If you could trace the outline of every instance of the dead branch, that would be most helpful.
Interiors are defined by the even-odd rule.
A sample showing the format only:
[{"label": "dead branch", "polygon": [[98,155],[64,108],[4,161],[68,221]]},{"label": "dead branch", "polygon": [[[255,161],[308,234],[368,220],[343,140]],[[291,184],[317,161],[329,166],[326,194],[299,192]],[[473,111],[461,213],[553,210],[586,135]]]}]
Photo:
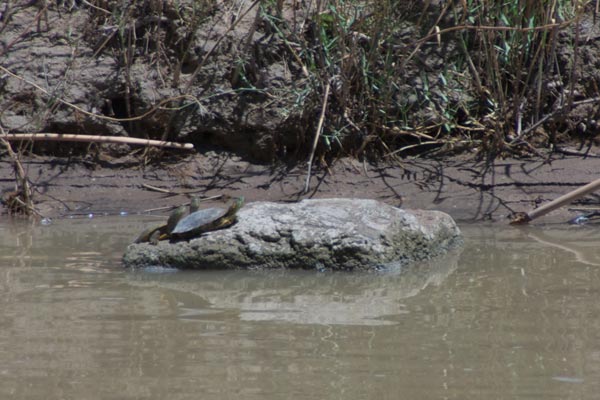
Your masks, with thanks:
[{"label": "dead branch", "polygon": [[575,200],[600,189],[600,178],[590,183],[568,193],[554,200],[535,209],[528,213],[520,212],[514,214],[510,224],[513,225],[525,224],[554,210]]},{"label": "dead branch", "polygon": [[44,141],[84,142],[85,143],[113,143],[160,147],[164,148],[191,149],[195,147],[190,143],[179,143],[164,141],[125,137],[119,137],[95,135],[64,134],[54,133],[9,133],[0,135],[0,138],[11,141],[23,140]]},{"label": "dead branch", "polygon": [[312,164],[313,162],[314,156],[320,135],[321,136],[325,114],[328,102],[330,87],[330,82],[327,82],[323,99],[321,112],[312,147],[310,155],[308,162],[308,168],[306,181],[304,189],[304,193],[308,193],[311,175]]},{"label": "dead branch", "polygon": [[[149,209],[144,210],[143,213],[148,213],[160,211],[170,210],[175,208],[179,206],[163,206],[165,207],[160,207]],[[204,198],[197,200],[200,202],[205,202],[213,200],[215,200],[227,197],[229,197],[225,195],[214,195],[216,196],[212,196]],[[172,193],[175,194],[186,194],[184,193]],[[190,205],[190,203],[187,203],[183,205]]]},{"label": "dead branch", "polygon": [[[13,150],[10,144],[4,137],[5,135],[0,135],[0,142],[6,149],[12,161],[16,177],[16,191],[8,200],[8,207],[13,210],[22,210],[26,215],[39,214],[35,209],[32,198],[32,190],[27,178],[27,176],[24,170],[17,154]],[[0,133],[4,133],[4,131],[0,126]]]}]

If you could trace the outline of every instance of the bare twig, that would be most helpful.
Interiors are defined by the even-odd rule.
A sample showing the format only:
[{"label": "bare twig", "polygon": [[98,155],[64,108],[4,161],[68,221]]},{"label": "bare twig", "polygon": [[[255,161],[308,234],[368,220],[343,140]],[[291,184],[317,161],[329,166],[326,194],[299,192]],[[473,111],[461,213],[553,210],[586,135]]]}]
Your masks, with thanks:
[{"label": "bare twig", "polygon": [[6,149],[12,161],[16,177],[17,192],[11,200],[17,202],[21,206],[15,208],[24,210],[25,214],[30,215],[33,213],[40,214],[35,210],[32,198],[32,190],[30,186],[25,172],[17,154],[13,151],[12,147],[2,134],[4,131],[0,126],[0,142]]},{"label": "bare twig", "polygon": [[[521,137],[526,135],[547,121],[560,114],[566,109],[568,105],[564,104],[559,106],[554,110],[548,114],[541,118],[536,122],[522,131],[521,133]],[[600,102],[600,95],[595,97],[586,99],[572,102],[571,107],[580,105]]]},{"label": "bare twig", "polygon": [[155,140],[125,137],[120,137],[93,135],[68,134],[50,133],[15,133],[13,134],[4,134],[0,135],[3,140],[8,140],[12,141],[21,140],[46,141],[82,142],[87,143],[95,142],[106,143],[115,143],[157,147],[183,149],[192,149],[195,147],[190,143],[179,143]]},{"label": "bare twig", "polygon": [[513,31],[525,33],[530,32],[545,31],[556,28],[563,28],[572,24],[576,19],[572,19],[561,22],[553,23],[532,27],[521,27],[499,26],[469,25],[455,26],[431,33],[418,40],[417,43],[421,44],[433,38],[437,38],[439,35],[460,30],[490,31]]},{"label": "bare twig", "polygon": [[[149,209],[144,210],[143,213],[149,213],[159,211],[169,210],[174,208],[177,206],[163,206],[165,207],[160,207]],[[225,195],[214,195],[216,196],[212,196],[204,198],[197,200],[200,202],[205,202],[222,198]],[[190,203],[186,204],[189,205],[189,204]]]},{"label": "bare twig", "polygon": [[111,15],[111,11],[109,11],[103,8],[97,6],[85,0],[82,0],[82,2],[92,8],[102,12],[106,14]]},{"label": "bare twig", "polygon": [[33,26],[37,26],[38,32],[40,31],[40,23],[42,18],[44,18],[46,22],[48,28],[47,13],[47,5],[43,6],[31,22],[24,30],[19,36],[3,47],[2,51],[0,52],[0,56],[6,54],[9,50],[12,47],[21,40],[28,35],[31,30],[32,30]]},{"label": "bare twig", "polygon": [[[146,189],[150,190],[171,195],[189,195],[197,193],[204,189],[182,190],[177,190],[177,191],[166,189],[161,188],[151,185],[142,182],[141,186]],[[225,195],[216,195],[205,198],[199,200],[201,201],[206,201],[210,200],[219,199]]]},{"label": "bare twig", "polygon": [[[187,93],[189,93],[197,76],[208,59],[216,50],[227,36],[245,17],[254,7],[260,3],[260,0],[255,0],[241,15],[237,17],[235,21],[231,25],[216,41],[209,51],[204,55],[192,73],[188,81],[185,85],[182,91],[185,97]],[[166,140],[169,136],[171,128],[175,119],[179,117],[178,113],[172,113],[162,135],[162,140]]]},{"label": "bare twig", "polygon": [[310,155],[308,162],[308,168],[306,181],[304,189],[304,193],[308,193],[310,183],[311,173],[314,156],[318,142],[322,129],[326,110],[328,102],[330,88],[330,84],[331,83],[327,82],[323,99],[321,112],[314,139]]},{"label": "bare twig", "polygon": [[179,194],[170,190],[161,188],[151,185],[143,183],[141,186],[146,189],[157,192],[168,194]]},{"label": "bare twig", "polygon": [[554,29],[561,29],[568,26],[575,21],[572,19],[558,23],[554,23],[533,27],[524,27],[494,26],[485,26],[481,25],[477,26],[471,25],[465,25],[455,26],[441,30],[432,30],[433,33],[430,33],[417,41],[414,49],[403,62],[404,67],[415,55],[419,50],[423,44],[433,38],[437,39],[441,35],[452,32],[464,30],[485,31],[492,31],[496,32],[503,31],[512,31],[525,33],[529,32],[546,31]]},{"label": "bare twig", "polygon": [[191,75],[183,91],[184,93],[188,93],[193,84],[194,81],[203,66],[208,59],[215,51],[219,47],[221,43],[227,36],[244,18],[254,7],[260,3],[260,0],[256,0],[249,5],[249,6],[231,25],[217,40],[212,47],[203,57]]}]

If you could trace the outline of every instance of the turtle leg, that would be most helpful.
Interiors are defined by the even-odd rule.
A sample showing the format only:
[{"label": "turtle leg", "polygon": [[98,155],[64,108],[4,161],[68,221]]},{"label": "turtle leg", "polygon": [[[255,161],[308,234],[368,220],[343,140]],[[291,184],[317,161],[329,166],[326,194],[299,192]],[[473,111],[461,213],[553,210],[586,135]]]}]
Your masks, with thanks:
[{"label": "turtle leg", "polygon": [[154,232],[150,235],[149,240],[150,243],[154,245],[157,245],[160,240],[162,239],[162,235],[163,235],[161,231],[158,230]]}]

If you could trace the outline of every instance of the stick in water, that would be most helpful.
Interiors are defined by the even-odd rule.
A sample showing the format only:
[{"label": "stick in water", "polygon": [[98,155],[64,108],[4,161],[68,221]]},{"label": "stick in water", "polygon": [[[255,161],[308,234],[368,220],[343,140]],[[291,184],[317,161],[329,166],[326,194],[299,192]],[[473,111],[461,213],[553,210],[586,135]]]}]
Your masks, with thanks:
[{"label": "stick in water", "polygon": [[588,194],[596,191],[600,189],[600,178],[590,183],[568,193],[554,200],[535,209],[528,213],[520,212],[515,213],[511,222],[510,223],[514,225],[521,224],[525,224],[552,211]]}]

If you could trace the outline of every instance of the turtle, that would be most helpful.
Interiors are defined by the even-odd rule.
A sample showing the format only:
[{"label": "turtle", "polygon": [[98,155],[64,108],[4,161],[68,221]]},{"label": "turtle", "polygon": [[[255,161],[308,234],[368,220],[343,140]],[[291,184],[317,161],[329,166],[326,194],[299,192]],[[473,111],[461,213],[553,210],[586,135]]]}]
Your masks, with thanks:
[{"label": "turtle", "polygon": [[190,239],[203,233],[225,228],[234,224],[237,220],[236,213],[243,205],[245,200],[244,197],[239,197],[227,208],[223,208],[217,207],[204,209],[196,211],[181,219],[170,233],[171,239]]},{"label": "turtle", "polygon": [[[133,243],[138,243],[149,242],[155,245],[159,240],[163,240],[169,238],[171,233],[179,221],[187,215],[188,215],[188,209],[187,205],[182,205],[174,210],[170,215],[166,223],[155,227],[149,228],[143,231]],[[200,207],[200,201],[197,197],[193,197],[189,205],[189,213],[195,213]]]}]

